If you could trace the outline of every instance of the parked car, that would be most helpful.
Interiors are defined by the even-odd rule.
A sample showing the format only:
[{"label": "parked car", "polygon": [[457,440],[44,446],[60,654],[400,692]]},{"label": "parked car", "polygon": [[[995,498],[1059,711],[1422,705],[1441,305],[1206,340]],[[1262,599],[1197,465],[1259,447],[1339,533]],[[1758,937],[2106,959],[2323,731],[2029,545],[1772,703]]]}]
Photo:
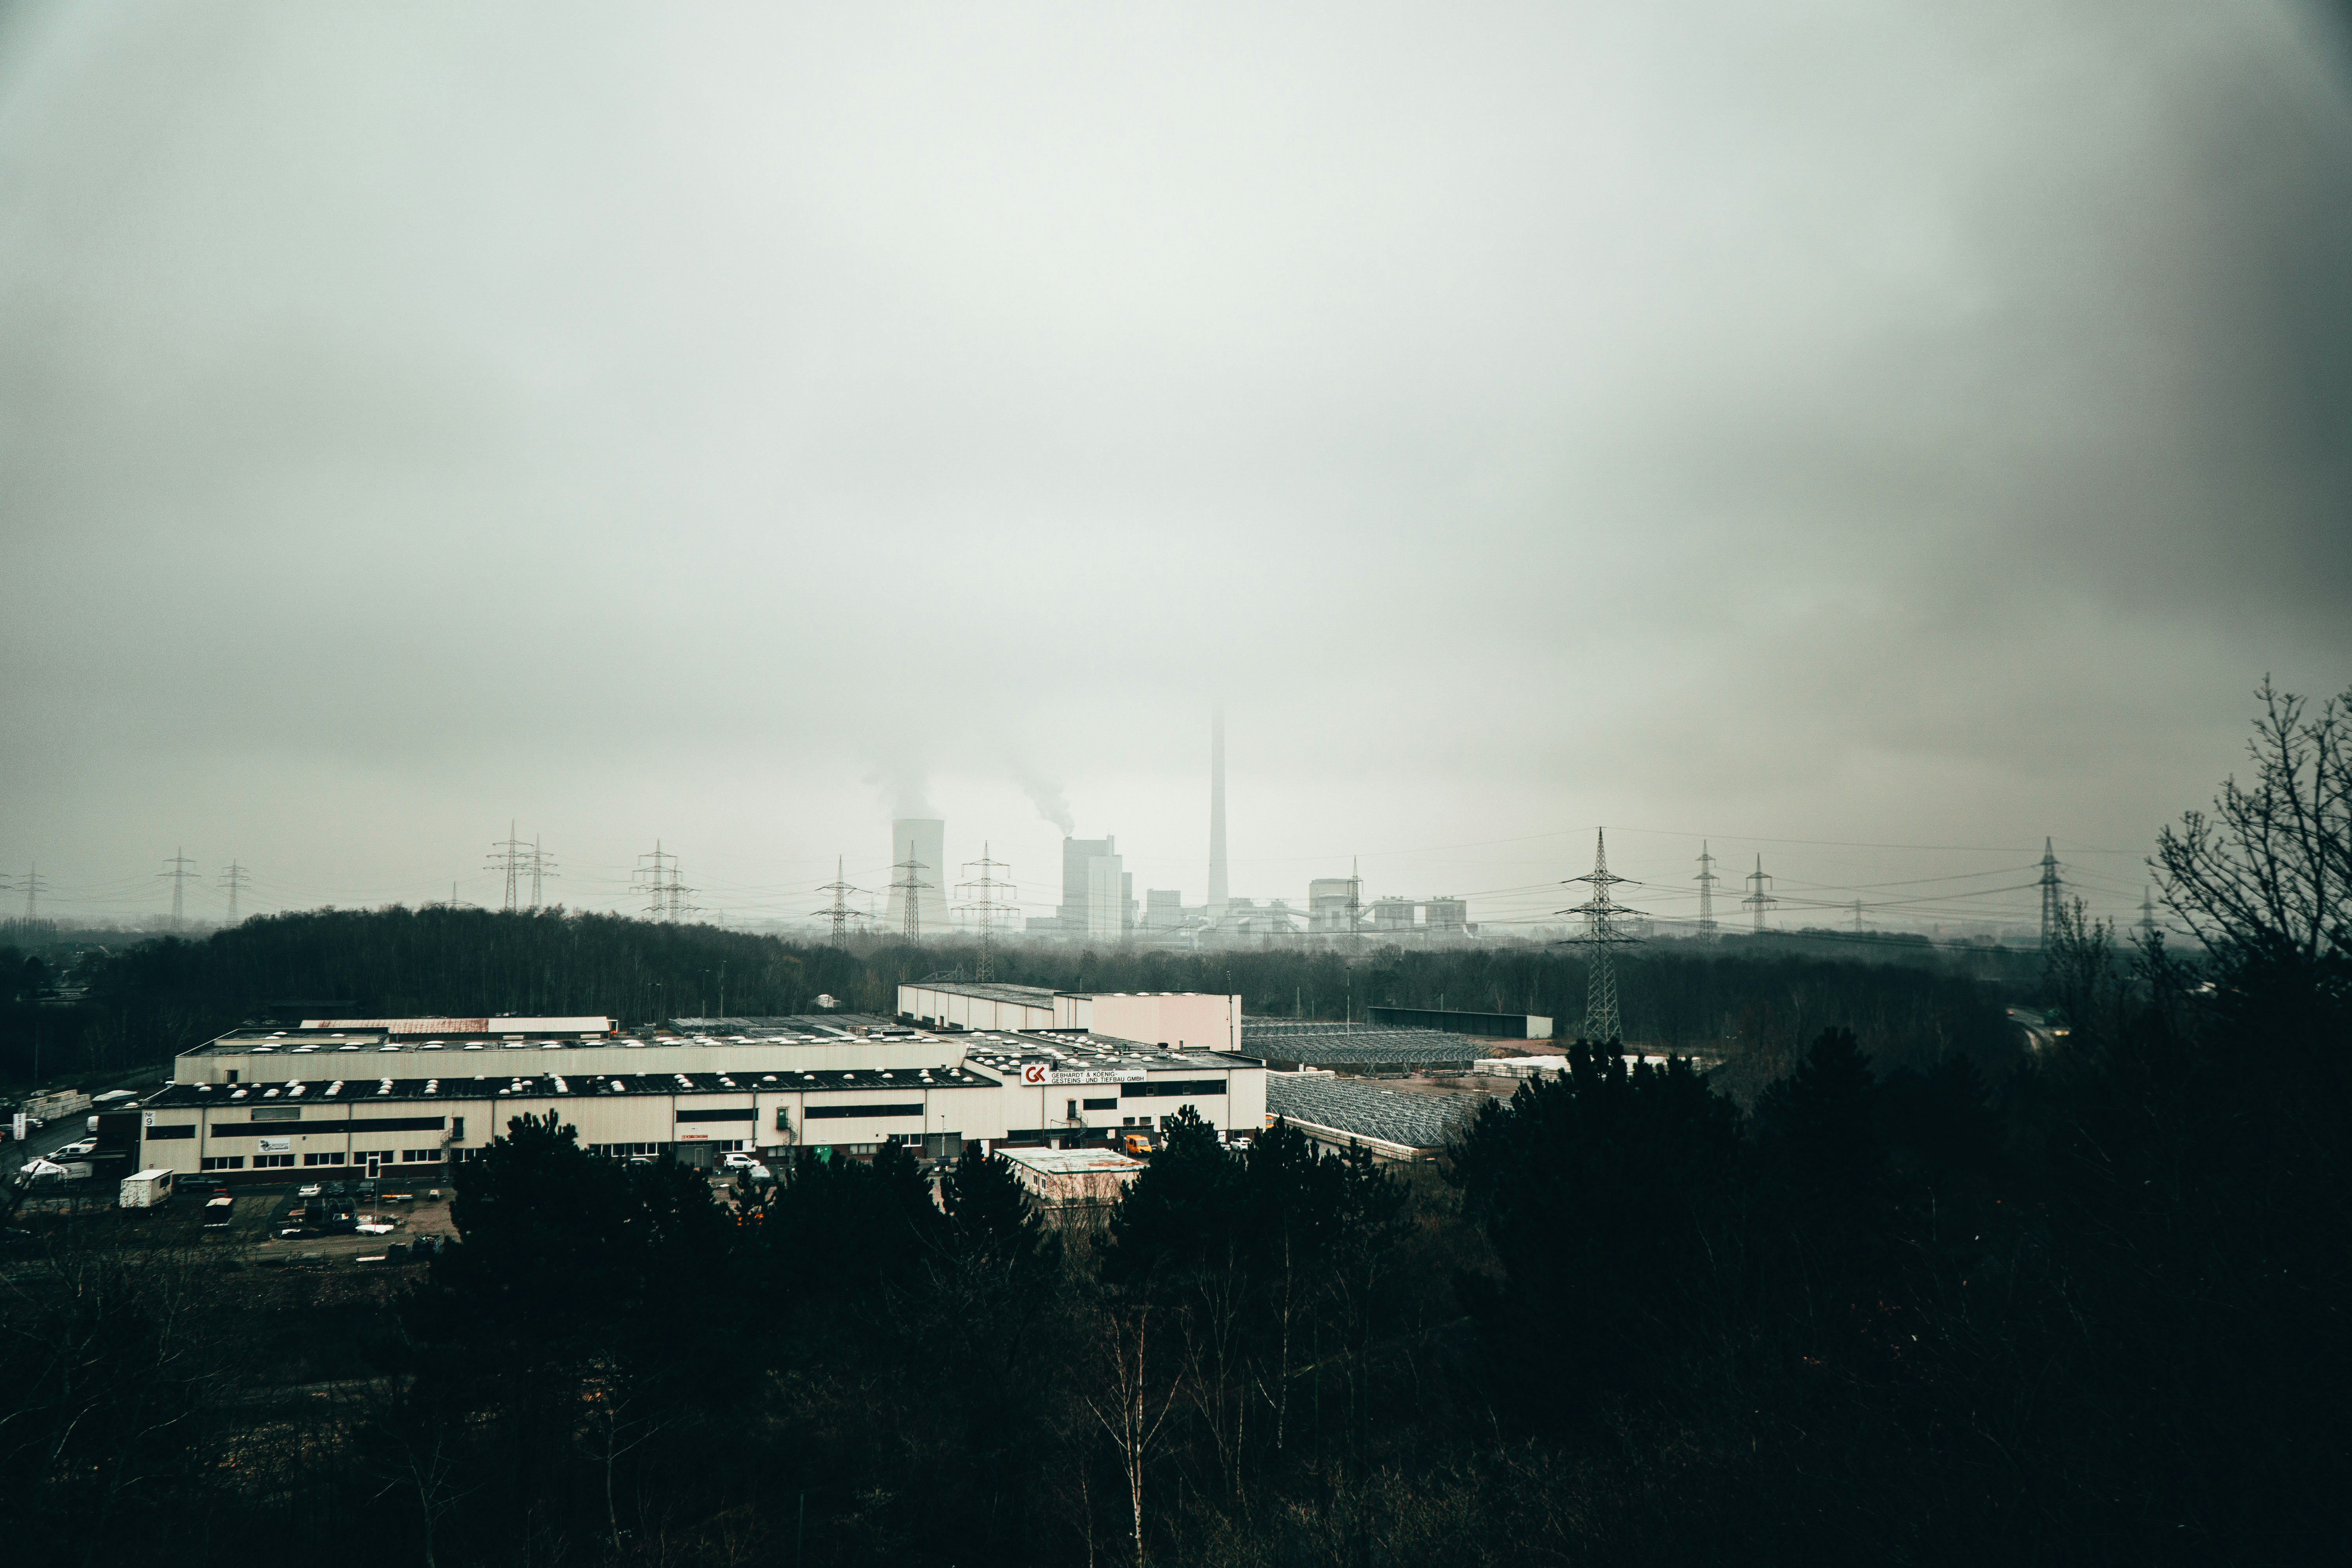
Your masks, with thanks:
[{"label": "parked car", "polygon": [[297,1196],[302,1198],[310,1198],[320,1196],[321,1192],[320,1184],[317,1183],[307,1183],[298,1186]]},{"label": "parked car", "polygon": [[346,1195],[347,1189],[345,1183],[339,1181],[334,1181],[325,1184],[324,1195],[330,1198],[341,1198]]},{"label": "parked car", "polygon": [[51,1158],[62,1161],[73,1159],[94,1152],[97,1147],[97,1140],[92,1137],[79,1140],[63,1146],[53,1152]]},{"label": "parked car", "polygon": [[749,1171],[759,1167],[760,1162],[753,1156],[740,1152],[730,1152],[721,1155],[719,1163],[721,1170],[731,1173],[737,1171]]}]

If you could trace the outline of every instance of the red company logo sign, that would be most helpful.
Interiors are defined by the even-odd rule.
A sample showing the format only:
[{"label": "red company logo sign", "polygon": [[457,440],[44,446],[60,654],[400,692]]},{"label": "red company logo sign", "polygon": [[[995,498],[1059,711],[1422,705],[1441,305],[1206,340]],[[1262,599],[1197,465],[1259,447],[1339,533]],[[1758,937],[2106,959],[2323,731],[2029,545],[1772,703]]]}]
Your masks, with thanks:
[{"label": "red company logo sign", "polygon": [[1051,1083],[1050,1068],[1044,1064],[1032,1063],[1022,1066],[1022,1080],[1024,1085],[1045,1085]]}]

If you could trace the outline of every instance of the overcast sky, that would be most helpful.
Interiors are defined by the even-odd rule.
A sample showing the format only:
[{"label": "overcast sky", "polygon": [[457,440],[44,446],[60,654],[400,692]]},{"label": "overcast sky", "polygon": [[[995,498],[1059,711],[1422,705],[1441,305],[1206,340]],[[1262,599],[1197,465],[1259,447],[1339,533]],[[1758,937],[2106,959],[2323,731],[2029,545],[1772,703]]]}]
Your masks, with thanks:
[{"label": "overcast sky", "polygon": [[1062,795],[1081,835],[1117,834],[1139,884],[1204,894],[1208,711],[1228,705],[1234,892],[1290,900],[1360,854],[1368,895],[1470,893],[1475,919],[1555,909],[1601,823],[1642,905],[1682,915],[1701,835],[1741,873],[1759,852],[1791,899],[1871,897],[1885,923],[2032,910],[2005,886],[2050,834],[2095,900],[2133,905],[2152,833],[2234,764],[2257,680],[2325,692],[2352,680],[2352,55],[2324,11],[2265,4],[1361,5],[9,6],[0,10],[0,863],[39,866],[59,915],[159,910],[163,857],[253,868],[247,909],[499,896],[481,862],[511,817],[562,864],[550,896],[610,908],[657,836],[730,919],[799,913],[844,853],[853,882],[881,886],[894,809],[944,815],[951,861],[992,845],[1033,903],[1054,900],[1059,837],[1032,799]]}]

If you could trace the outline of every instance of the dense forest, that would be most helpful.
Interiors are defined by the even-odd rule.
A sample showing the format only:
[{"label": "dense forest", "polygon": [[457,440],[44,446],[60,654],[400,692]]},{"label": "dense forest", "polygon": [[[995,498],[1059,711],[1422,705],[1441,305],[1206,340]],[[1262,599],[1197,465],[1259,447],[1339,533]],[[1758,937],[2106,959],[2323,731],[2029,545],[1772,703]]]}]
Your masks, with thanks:
[{"label": "dense forest", "polygon": [[2070,917],[2046,957],[2043,984],[2076,1025],[2044,1054],[1988,1071],[1965,1047],[1898,1058],[1828,1017],[1744,1106],[1684,1061],[1655,1070],[1580,1047],[1572,1072],[1487,1107],[1439,1166],[1401,1173],[1316,1152],[1283,1129],[1236,1152],[1190,1125],[1096,1224],[1048,1224],[993,1160],[969,1156],[934,1191],[909,1161],[798,1164],[730,1209],[691,1173],[592,1158],[562,1125],[521,1120],[463,1177],[454,1217],[464,1240],[403,1279],[254,1268],[105,1215],[43,1218],[0,1259],[0,1514],[27,1562],[231,1561],[268,1549],[362,1563],[1402,1564],[2335,1561],[2342,1554],[2352,1290],[2352,803],[2340,731],[2294,708],[2258,775],[2164,837],[2166,889],[2205,939],[2195,972],[2157,945],[2121,954],[2105,926]]}]

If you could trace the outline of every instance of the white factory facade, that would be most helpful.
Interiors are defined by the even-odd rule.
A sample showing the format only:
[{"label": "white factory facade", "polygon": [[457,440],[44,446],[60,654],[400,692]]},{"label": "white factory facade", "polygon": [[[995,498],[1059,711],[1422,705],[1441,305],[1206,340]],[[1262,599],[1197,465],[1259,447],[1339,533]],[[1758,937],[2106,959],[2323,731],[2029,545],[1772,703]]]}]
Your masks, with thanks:
[{"label": "white factory facade", "polygon": [[[1158,1017],[1183,1024],[1185,1045],[1163,1047],[1086,1026],[916,1027],[888,1020],[839,1016],[678,1019],[658,1028],[623,1033],[610,1019],[309,1019],[293,1027],[236,1029],[177,1058],[173,1082],[141,1100],[139,1166],[233,1182],[285,1182],[345,1175],[427,1179],[482,1150],[519,1115],[552,1112],[594,1151],[616,1156],[668,1153],[699,1165],[734,1150],[782,1159],[805,1147],[832,1157],[865,1158],[895,1142],[931,1159],[952,1158],[975,1141],[987,1147],[1101,1148],[1134,1129],[1157,1128],[1188,1105],[1228,1137],[1265,1127],[1266,1071],[1263,1062],[1239,1055],[1237,998],[1161,998]],[[1104,996],[1052,997],[1131,1022],[1150,1012]],[[1200,1038],[1188,1031],[1230,1004],[1231,1021]]]}]

